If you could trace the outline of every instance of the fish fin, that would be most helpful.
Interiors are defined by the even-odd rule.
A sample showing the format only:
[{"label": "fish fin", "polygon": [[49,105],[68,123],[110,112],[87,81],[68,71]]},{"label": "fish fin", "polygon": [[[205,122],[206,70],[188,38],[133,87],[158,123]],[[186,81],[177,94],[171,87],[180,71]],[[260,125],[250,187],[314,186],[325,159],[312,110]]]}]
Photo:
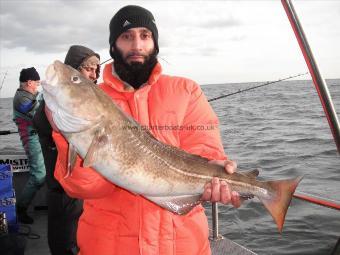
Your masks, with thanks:
[{"label": "fish fin", "polygon": [[68,176],[72,175],[72,171],[75,165],[76,161],[77,153],[75,148],[70,142],[69,144],[68,151],[67,174],[63,177],[65,178],[70,177]]},{"label": "fish fin", "polygon": [[256,178],[259,174],[259,169],[254,169],[252,170],[241,172],[240,173],[250,178],[256,179]]},{"label": "fish fin", "polygon": [[301,176],[294,179],[285,180],[271,181],[266,182],[270,188],[272,194],[269,198],[259,197],[260,201],[262,202],[273,218],[277,225],[279,231],[281,234],[286,214],[291,201],[293,195],[297,186],[303,177]]},{"label": "fish fin", "polygon": [[96,162],[99,149],[100,148],[106,145],[108,141],[108,138],[105,132],[105,126],[101,127],[103,128],[98,129],[94,137],[88,150],[84,159],[83,166],[86,167],[90,167]]},{"label": "fish fin", "polygon": [[201,198],[201,194],[197,195],[186,195],[182,196],[166,197],[153,197],[145,196],[147,199],[155,203],[161,207],[166,209],[172,212],[180,215],[184,215],[191,211],[193,208],[202,202],[200,199]]}]

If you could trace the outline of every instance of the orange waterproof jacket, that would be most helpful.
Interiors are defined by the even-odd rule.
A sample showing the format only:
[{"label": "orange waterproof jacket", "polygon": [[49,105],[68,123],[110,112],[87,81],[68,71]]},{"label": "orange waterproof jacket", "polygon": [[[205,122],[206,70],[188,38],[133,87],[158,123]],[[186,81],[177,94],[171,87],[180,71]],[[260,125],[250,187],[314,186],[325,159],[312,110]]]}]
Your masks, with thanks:
[{"label": "orange waterproof jacket", "polygon": [[[137,254],[146,255],[187,255],[210,254],[210,248],[208,240],[208,226],[206,217],[202,206],[197,206],[188,214],[184,216],[178,216],[162,208],[140,196],[129,192],[111,183],[102,177],[92,169],[82,167],[82,159],[78,158],[71,176],[64,178],[67,167],[67,154],[68,144],[60,133],[53,134],[59,152],[55,172],[55,176],[70,196],[84,199],[84,211],[78,223],[77,239],[81,255],[133,255]],[[210,159],[225,159],[218,128],[218,119],[206,99],[199,86],[192,81],[187,79],[162,75],[160,63],[156,65],[146,85],[137,90],[119,80],[112,72],[112,63],[105,66],[103,78],[104,82],[100,86],[124,111],[150,130],[157,139],[165,143],[179,147],[191,153],[200,155]]]}]

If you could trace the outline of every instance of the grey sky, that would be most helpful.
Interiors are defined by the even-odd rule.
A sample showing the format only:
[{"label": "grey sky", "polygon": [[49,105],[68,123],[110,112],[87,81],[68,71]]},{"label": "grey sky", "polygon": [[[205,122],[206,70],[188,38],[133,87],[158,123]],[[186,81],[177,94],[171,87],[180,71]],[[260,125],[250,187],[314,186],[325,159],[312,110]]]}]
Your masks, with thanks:
[{"label": "grey sky", "polygon": [[[166,61],[161,60],[165,73],[188,77],[202,84],[259,81],[273,80],[307,71],[305,63],[283,8],[279,0],[257,1],[122,1],[31,0],[21,1],[0,0],[0,50],[1,66],[0,77],[2,82],[5,72],[7,74],[0,97],[12,97],[18,85],[18,74],[22,68],[36,66],[43,79],[46,66],[56,59],[62,60],[71,44],[82,44],[91,48],[100,53],[102,60],[108,59],[108,29],[109,21],[117,10],[126,4],[135,4],[143,6],[153,12],[159,31],[160,57]],[[340,78],[340,1],[308,1],[296,0],[294,3],[324,78]]]}]

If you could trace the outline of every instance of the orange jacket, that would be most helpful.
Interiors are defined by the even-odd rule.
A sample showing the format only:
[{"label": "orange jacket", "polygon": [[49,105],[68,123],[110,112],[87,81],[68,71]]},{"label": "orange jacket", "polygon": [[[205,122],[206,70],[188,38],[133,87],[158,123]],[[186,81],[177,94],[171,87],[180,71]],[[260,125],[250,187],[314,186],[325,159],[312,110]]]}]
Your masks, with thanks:
[{"label": "orange jacket", "polygon": [[[208,226],[206,217],[202,206],[195,207],[188,215],[179,216],[161,208],[153,203],[138,195],[129,192],[114,185],[102,177],[92,169],[82,167],[82,160],[78,157],[72,176],[65,178],[67,162],[67,151],[68,145],[62,135],[54,132],[54,137],[59,153],[55,172],[55,176],[70,196],[84,199],[84,211],[79,221],[77,237],[81,255],[133,255],[137,254],[146,255],[169,255],[210,254],[210,248],[208,240]],[[149,78],[148,84],[135,91],[112,74],[112,64],[107,64],[104,70],[104,82],[100,86],[125,112],[150,129],[151,133],[160,141],[179,147],[191,153],[200,155],[212,159],[225,159],[218,128],[218,119],[206,99],[199,86],[191,80],[161,75],[161,67],[158,63]]]}]

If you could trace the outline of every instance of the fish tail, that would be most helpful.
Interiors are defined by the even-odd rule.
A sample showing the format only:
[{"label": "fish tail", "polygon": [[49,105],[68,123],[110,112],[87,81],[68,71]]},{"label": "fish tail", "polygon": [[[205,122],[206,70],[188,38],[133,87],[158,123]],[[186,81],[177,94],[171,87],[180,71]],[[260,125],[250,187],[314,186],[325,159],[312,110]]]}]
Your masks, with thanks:
[{"label": "fish tail", "polygon": [[269,198],[259,197],[260,201],[262,202],[273,218],[277,225],[279,231],[281,234],[286,214],[293,195],[297,186],[303,177],[301,176],[294,179],[274,181],[267,181],[266,183],[273,194]]}]

